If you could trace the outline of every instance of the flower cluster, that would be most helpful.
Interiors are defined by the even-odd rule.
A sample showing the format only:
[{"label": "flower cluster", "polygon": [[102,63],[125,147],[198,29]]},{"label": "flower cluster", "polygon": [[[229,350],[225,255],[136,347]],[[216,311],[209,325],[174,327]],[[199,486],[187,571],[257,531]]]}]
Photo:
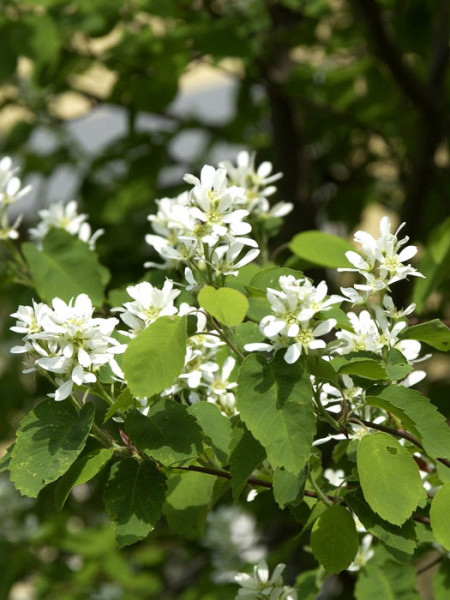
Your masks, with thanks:
[{"label": "flower cluster", "polygon": [[40,210],[38,214],[41,220],[34,228],[30,228],[29,233],[31,239],[38,247],[42,247],[43,240],[49,231],[54,228],[63,229],[75,237],[88,244],[92,251],[95,247],[96,240],[105,232],[101,229],[93,233],[87,219],[87,215],[78,213],[77,201],[72,200],[65,205],[61,202],[56,202],[49,205],[48,208]]},{"label": "flower cluster", "polygon": [[[354,238],[362,242],[368,257],[364,264],[360,262],[361,257],[351,251],[346,255],[359,268],[355,269],[370,281],[374,271],[378,282],[376,286],[355,284],[354,288],[341,288],[342,296],[336,295],[327,296],[327,284],[321,281],[316,288],[306,277],[296,279],[293,275],[279,277],[278,289],[268,288],[267,299],[270,305],[270,313],[262,318],[258,327],[268,341],[247,344],[244,350],[269,352],[282,350],[285,361],[289,364],[295,363],[301,355],[318,350],[325,361],[353,352],[364,351],[379,355],[383,359],[387,359],[391,350],[399,351],[411,366],[429,356],[419,357],[422,345],[416,340],[402,339],[401,335],[407,326],[407,317],[416,309],[413,303],[405,309],[398,309],[388,292],[389,286],[409,275],[419,275],[411,265],[402,262],[415,255],[417,249],[410,245],[397,255],[398,248],[406,243],[407,238],[397,241],[397,234],[391,235],[389,219],[385,216],[380,223],[381,236],[377,241],[364,232],[358,232]],[[322,406],[332,413],[341,413],[343,401],[348,414],[356,413],[362,418],[373,420],[384,419],[378,410],[368,408],[365,401],[365,390],[356,384],[349,375],[341,375],[339,387],[325,382],[318,387],[313,376],[311,381]],[[350,301],[358,308],[347,313],[349,328],[339,328],[336,332],[336,340],[327,346],[323,339],[316,339],[330,332],[337,323],[333,318],[326,318],[328,310],[344,301]],[[415,370],[407,376],[403,375],[396,383],[410,387],[425,377],[425,371]],[[365,433],[360,426],[349,424],[346,438],[357,438]],[[343,434],[336,434],[314,442],[318,444],[331,439],[343,439]]]},{"label": "flower cluster", "polygon": [[190,404],[203,400],[216,404],[225,415],[235,414],[235,397],[233,391],[237,384],[231,377],[237,361],[228,354],[219,365],[217,361],[217,351],[225,345],[214,329],[208,329],[206,317],[203,312],[183,302],[178,308],[173,302],[181,292],[173,288],[173,281],[167,279],[161,290],[146,281],[133,286],[129,286],[126,291],[134,301],[124,303],[122,307],[113,308],[111,312],[119,312],[121,320],[131,329],[120,332],[129,337],[134,337],[159,317],[177,315],[181,316],[190,315],[197,320],[195,334],[188,338],[186,350],[184,369],[172,386],[162,392],[161,396],[183,395]]},{"label": "flower cluster", "polygon": [[269,288],[267,292],[267,298],[271,306],[271,313],[261,320],[259,327],[264,336],[269,339],[271,343],[252,343],[245,346],[246,351],[272,351],[285,348],[284,360],[289,364],[296,362],[303,352],[307,354],[310,350],[326,348],[326,342],[318,338],[330,332],[336,324],[336,320],[331,318],[323,320],[318,318],[319,313],[325,312],[333,306],[344,299],[339,296],[333,295],[327,298],[327,284],[323,281],[316,287],[306,278],[297,279],[292,275],[279,277],[280,290]]},{"label": "flower cluster", "polygon": [[155,233],[146,235],[146,242],[155,249],[165,262],[161,264],[146,262],[145,267],[166,268],[180,263],[186,266],[185,274],[189,284],[188,289],[194,289],[203,283],[223,282],[224,276],[237,274],[239,269],[254,260],[260,253],[257,241],[249,236],[252,230],[251,222],[264,216],[281,217],[289,213],[293,206],[288,203],[278,203],[271,210],[267,198],[277,190],[271,183],[280,178],[281,174],[270,176],[272,165],[266,161],[255,171],[254,156],[242,151],[238,156],[238,167],[224,161],[217,170],[208,164],[203,167],[199,178],[190,174],[185,175],[184,180],[193,187],[189,192],[184,192],[175,198],[164,198],[157,201],[157,213],[148,217]]},{"label": "flower cluster", "polygon": [[365,278],[366,282],[362,284],[357,284],[352,288],[343,288],[342,293],[355,303],[364,303],[370,294],[388,290],[391,284],[404,279],[410,275],[422,277],[424,276],[410,265],[403,264],[417,254],[417,248],[411,245],[399,251],[409,240],[407,236],[399,241],[398,234],[405,225],[405,222],[400,225],[395,234],[391,234],[391,225],[389,217],[385,216],[380,220],[380,237],[375,240],[368,232],[357,231],[354,236],[354,241],[361,245],[364,256],[352,251],[346,252],[347,259],[355,268],[340,268],[339,271],[346,271],[357,272]]},{"label": "flower cluster", "polygon": [[228,161],[223,161],[219,163],[220,167],[226,170],[229,181],[233,184],[245,190],[245,207],[249,212],[249,218],[251,221],[258,220],[264,220],[275,217],[276,218],[284,217],[292,211],[293,207],[293,203],[279,202],[271,207],[268,198],[274,194],[277,188],[272,184],[282,177],[282,173],[277,173],[272,175],[272,164],[267,161],[260,164],[258,168],[255,168],[255,153],[250,153],[246,151],[241,151],[236,158],[237,166]]},{"label": "flower cluster", "polygon": [[101,366],[109,365],[116,376],[122,378],[123,374],[113,355],[124,351],[124,347],[111,336],[118,321],[114,318],[93,318],[93,307],[90,298],[84,293],[67,303],[58,298],[53,299],[51,307],[46,304],[33,302],[32,306],[19,306],[18,311],[10,315],[17,319],[15,326],[11,327],[12,330],[23,335],[24,346],[14,346],[10,352],[27,354],[33,363],[27,372],[39,370],[54,378],[57,389],[53,395],[56,400],[63,400],[71,394],[74,386],[83,386],[92,384],[97,381],[96,373]]},{"label": "flower cluster", "polygon": [[[391,285],[406,278],[410,275],[424,277],[416,269],[405,262],[416,255],[417,248],[411,245],[399,251],[408,241],[408,237],[398,240],[398,234],[405,224],[401,224],[394,235],[390,233],[391,225],[389,217],[385,216],[380,220],[380,238],[374,239],[369,233],[358,231],[353,238],[361,244],[365,258],[355,252],[346,252],[347,259],[354,265],[354,269],[343,268],[338,270],[357,272],[365,278],[366,282],[362,284],[357,283],[352,287],[341,288],[342,294],[354,305],[361,306],[362,310],[358,313],[350,311],[347,315],[354,331],[342,330],[336,334],[341,343],[336,352],[342,354],[363,350],[372,352],[386,358],[390,349],[399,350],[410,365],[429,357],[427,356],[420,358],[421,344],[416,340],[401,339],[401,333],[407,326],[407,318],[415,309],[415,304],[411,304],[404,309],[398,309],[389,293]],[[425,377],[424,371],[416,370],[401,381],[401,385],[410,386],[415,384]]]},{"label": "flower cluster", "polygon": [[3,157],[0,161],[0,240],[14,239],[18,239],[18,229],[22,218],[21,214],[12,225],[8,222],[7,207],[14,204],[30,191],[31,186],[22,187],[21,180],[16,176],[17,168],[13,168],[11,157]]},{"label": "flower cluster", "polygon": [[127,293],[134,301],[127,302],[121,307],[113,308],[111,312],[119,312],[123,322],[132,329],[122,332],[129,337],[134,337],[155,321],[158,317],[167,316],[172,316],[177,314],[178,310],[174,303],[175,298],[179,295],[180,291],[173,289],[173,281],[167,279],[161,291],[148,282],[144,281],[134,286],[127,286]]},{"label": "flower cluster", "polygon": [[235,599],[256,600],[297,600],[297,592],[294,588],[283,585],[283,580],[282,575],[285,568],[285,564],[280,564],[275,567],[273,573],[269,578],[269,570],[266,562],[263,560],[253,567],[253,576],[244,573],[240,573],[235,576],[235,580],[241,587]]},{"label": "flower cluster", "polygon": [[[172,200],[166,198],[158,202],[159,209],[156,216],[150,215],[149,219],[158,235],[148,234],[145,239],[165,260],[164,268],[169,264],[181,262],[187,266],[187,277],[191,288],[197,287],[198,283],[214,281],[229,274],[237,274],[237,269],[251,261],[260,253],[253,238],[244,237],[251,232],[251,225],[243,220],[249,214],[247,210],[240,208],[244,202],[244,190],[236,186],[229,186],[224,169],[215,169],[207,164],[202,170],[199,179],[192,175],[185,175],[185,181],[193,186],[190,194],[183,194]],[[156,266],[153,262],[144,266]]]}]

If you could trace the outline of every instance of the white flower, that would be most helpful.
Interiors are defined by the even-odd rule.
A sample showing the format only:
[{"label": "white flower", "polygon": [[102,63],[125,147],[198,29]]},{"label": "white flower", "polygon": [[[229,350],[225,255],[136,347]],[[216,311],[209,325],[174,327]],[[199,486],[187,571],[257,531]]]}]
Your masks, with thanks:
[{"label": "white flower", "polygon": [[184,175],[184,180],[194,186],[191,192],[191,200],[192,206],[190,212],[198,223],[191,233],[186,235],[186,239],[196,239],[212,247],[222,238],[224,242],[233,242],[234,238],[243,236],[251,232],[251,224],[242,221],[248,214],[247,210],[235,208],[242,203],[244,190],[236,186],[228,186],[225,169],[216,169],[206,164],[201,171],[200,179],[190,174]]},{"label": "white flower", "polygon": [[242,256],[242,251],[246,245],[240,241],[236,241],[229,245],[223,245],[216,248],[211,256],[210,263],[214,270],[216,275],[230,275],[237,276],[239,269],[254,260],[259,255],[260,251],[257,247],[257,243],[255,242],[250,245],[254,246]]},{"label": "white flower", "polygon": [[184,192],[174,198],[164,198],[156,201],[158,208],[156,215],[149,215],[148,220],[152,223],[152,227],[157,235],[149,234],[145,237],[146,242],[156,250],[165,260],[165,264],[159,264],[151,262],[145,263],[145,267],[167,268],[172,266],[180,260],[186,261],[193,255],[197,248],[197,241],[188,241],[180,239],[192,232],[196,224],[196,220],[191,214],[189,196],[188,192]]},{"label": "white flower", "polygon": [[12,167],[12,161],[10,157],[5,156],[0,161],[0,205],[6,206],[14,204],[21,198],[30,191],[31,186],[26,186],[25,188],[21,188],[21,181],[15,174],[18,170]]},{"label": "white flower", "polygon": [[401,224],[394,235],[390,231],[391,225],[389,217],[385,216],[380,220],[380,237],[376,240],[367,232],[359,231],[355,233],[354,240],[361,244],[364,257],[352,251],[346,252],[346,256],[355,268],[340,268],[339,271],[355,271],[361,273],[368,281],[367,285],[354,286],[358,289],[366,289],[367,291],[385,289],[392,283],[406,278],[410,275],[424,277],[418,271],[409,265],[403,264],[417,253],[417,248],[412,245],[400,250],[403,245],[407,243],[408,237],[398,240],[398,234],[405,224]]},{"label": "white flower", "polygon": [[379,331],[376,323],[371,317],[368,311],[364,310],[358,315],[352,312],[346,314],[353,327],[354,333],[344,330],[337,332],[335,336],[345,344],[337,352],[344,354],[353,351],[365,350],[375,352],[380,348]]},{"label": "white flower", "polygon": [[328,383],[323,384],[320,391],[320,403],[330,412],[339,413],[341,410],[341,404],[344,398],[352,407],[361,404],[364,398],[364,390],[361,388],[356,386],[351,378],[347,375],[341,375],[342,383],[340,390]]},{"label": "white flower", "polygon": [[258,168],[255,168],[255,153],[250,153],[243,151],[237,155],[237,167],[227,160],[222,162],[218,165],[225,169],[231,182],[245,190],[245,205],[251,216],[255,216],[261,218],[278,217],[279,218],[285,216],[291,212],[293,208],[293,203],[280,202],[276,204],[271,208],[267,198],[275,193],[276,187],[271,184],[282,177],[282,173],[271,175],[272,171],[272,164],[267,161],[263,162]]},{"label": "white flower", "polygon": [[267,298],[270,303],[273,314],[263,318],[260,324],[260,330],[266,337],[271,338],[278,335],[290,337],[296,337],[302,329],[306,330],[308,323],[316,313],[329,309],[332,305],[342,301],[341,296],[332,296],[326,300],[327,284],[323,281],[315,288],[307,278],[296,279],[293,275],[279,277],[279,283],[281,291],[269,288],[267,292]]},{"label": "white flower", "polygon": [[120,312],[120,319],[131,328],[131,332],[123,332],[131,337],[136,335],[159,317],[164,316],[173,316],[179,311],[173,304],[174,300],[181,292],[173,289],[173,281],[167,279],[164,284],[162,290],[155,287],[148,282],[142,282],[134,286],[127,286],[127,293],[133,298],[133,302],[126,302],[123,306],[112,309],[112,312]]},{"label": "white flower", "polygon": [[174,246],[170,244],[169,240],[161,236],[150,234],[146,234],[145,239],[146,243],[153,247],[166,261],[164,264],[160,264],[152,262],[145,262],[144,267],[148,268],[153,267],[165,269],[180,261],[186,262],[194,257],[199,248],[198,241],[194,239],[178,238],[178,243]]},{"label": "white flower", "polygon": [[354,305],[366,304],[367,299],[367,294],[360,294],[356,289],[351,287],[347,288],[341,287],[340,289],[342,294],[345,296],[345,300],[350,301]]},{"label": "white flower", "polygon": [[336,319],[328,319],[320,322],[313,328],[308,321],[304,322],[299,322],[299,328],[297,334],[291,337],[279,335],[274,335],[271,340],[271,343],[252,343],[244,345],[244,349],[249,352],[257,351],[270,352],[285,348],[284,360],[289,364],[295,363],[300,357],[302,353],[308,354],[310,349],[312,350],[326,347],[326,341],[315,339],[330,332],[336,324]]},{"label": "white flower", "polygon": [[336,470],[328,468],[329,469],[325,469],[323,475],[333,486],[338,487],[345,481],[345,472],[341,469]]},{"label": "white flower", "polygon": [[237,387],[237,382],[230,381],[230,377],[235,367],[236,363],[235,359],[231,357],[227,357],[224,362],[221,369],[208,370],[203,372],[203,378],[206,388],[207,400],[212,403],[217,404],[225,415],[232,415],[236,413],[234,392],[230,391]]},{"label": "white flower", "polygon": [[34,303],[31,307],[21,306],[12,316],[18,319],[12,330],[24,334],[24,346],[15,346],[11,351],[15,353],[28,353],[34,361],[33,370],[41,369],[56,375],[55,380],[58,386],[54,396],[56,400],[63,400],[71,394],[74,386],[88,385],[97,381],[96,372],[102,366],[108,364],[116,377],[123,378],[123,374],[113,355],[122,352],[126,349],[111,336],[118,321],[114,318],[94,318],[92,302],[86,294],[81,294],[67,303],[58,298],[53,299],[51,308],[47,305]]},{"label": "white flower", "polygon": [[361,545],[354,560],[348,568],[348,571],[354,572],[359,570],[366,565],[368,561],[372,558],[374,554],[374,550],[371,546],[373,540],[373,536],[369,533],[364,536],[362,540]]},{"label": "white flower", "polygon": [[[334,440],[340,441],[341,440],[360,440],[367,435],[370,434],[370,429],[363,424],[358,424],[353,422],[351,423],[347,423],[346,428],[346,434],[342,433],[335,434],[331,434],[323,438],[319,438],[313,442],[313,446],[321,445],[329,441]],[[374,424],[380,424],[384,423],[386,419],[384,415],[380,415],[374,419],[372,419]]]},{"label": "white flower", "polygon": [[35,228],[31,228],[29,231],[30,238],[35,242],[38,247],[41,247],[43,240],[49,231],[53,228],[63,229],[72,235],[77,237],[82,241],[88,244],[91,249],[95,249],[95,243],[98,238],[104,231],[101,229],[92,234],[91,228],[87,221],[87,214],[78,214],[78,209],[77,202],[73,200],[64,205],[62,202],[51,203],[48,208],[39,211],[40,221]]},{"label": "white flower", "polygon": [[189,194],[186,192],[183,193],[174,198],[164,198],[156,201],[158,208],[157,215],[148,215],[148,220],[152,223],[152,227],[157,234],[166,237],[172,237],[171,241],[176,242],[176,236],[189,231],[193,228],[194,223],[189,210]]},{"label": "white flower", "polygon": [[8,218],[5,212],[1,218],[0,233],[0,240],[13,239],[18,239],[19,235],[18,229],[20,225],[22,218],[20,214],[12,226],[11,224],[10,226]]},{"label": "white flower", "polygon": [[321,282],[317,288],[306,278],[296,279],[293,275],[279,277],[280,290],[268,288],[267,297],[273,313],[262,318],[258,328],[271,343],[256,343],[248,344],[243,348],[248,351],[275,351],[281,348],[286,348],[284,358],[287,363],[291,364],[297,361],[302,353],[308,353],[310,349],[326,348],[326,341],[315,339],[330,332],[336,324],[336,319],[312,322],[312,319],[316,313],[327,310],[334,304],[343,300],[338,296],[333,296],[325,300],[327,288],[325,281]]},{"label": "white flower", "polygon": [[413,313],[416,307],[415,303],[408,305],[406,309],[402,310],[398,310],[395,306],[393,300],[390,296],[386,294],[383,299],[383,304],[384,310],[387,316],[392,320],[398,320],[403,318]]},{"label": "white flower", "polygon": [[326,347],[325,341],[316,339],[316,338],[327,334],[336,326],[336,319],[328,319],[319,323],[316,327],[312,328],[308,322],[300,321],[300,329],[298,333],[295,337],[294,343],[288,346],[287,350],[284,356],[285,361],[289,364],[295,363],[303,352],[307,354],[311,348],[312,350]]},{"label": "white flower", "polygon": [[285,568],[285,564],[280,564],[276,566],[271,577],[269,579],[269,570],[266,562],[263,560],[253,567],[253,576],[244,573],[240,573],[235,576],[235,580],[241,587],[235,599],[245,598],[247,600],[297,600],[297,593],[295,589],[287,586],[283,586],[282,574]]},{"label": "white flower", "polygon": [[[218,165],[225,169],[231,181],[237,185],[247,189],[258,188],[264,188],[275,181],[279,180],[284,175],[281,173],[271,175],[272,169],[272,165],[269,161],[262,162],[256,170],[255,167],[255,153],[250,153],[246,151],[239,152],[236,160],[237,164],[236,168],[230,161],[223,161]],[[269,194],[266,190],[266,195],[270,195],[274,190],[270,190]]]},{"label": "white flower", "polygon": [[[220,375],[220,368],[215,359],[218,349],[226,344],[218,336],[216,332],[207,330],[207,322],[205,314],[197,309],[183,303],[179,310],[179,315],[194,315],[197,319],[196,333],[188,338],[184,366],[183,370],[173,385],[162,392],[162,396],[167,396],[187,392],[189,402],[193,403],[203,400],[207,401],[209,397],[217,399],[221,391],[225,393],[224,398],[230,393],[232,403],[234,408],[234,396],[229,390],[235,386],[224,384],[224,377],[226,381],[231,372],[224,369]],[[217,388],[216,393],[211,391],[210,386],[217,378]]]}]

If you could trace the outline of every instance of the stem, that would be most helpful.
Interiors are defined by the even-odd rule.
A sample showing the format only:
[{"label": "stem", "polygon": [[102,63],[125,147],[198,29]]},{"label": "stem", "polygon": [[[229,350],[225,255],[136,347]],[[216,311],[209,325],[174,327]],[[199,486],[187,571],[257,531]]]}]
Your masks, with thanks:
[{"label": "stem", "polygon": [[342,427],[326,410],[323,406],[320,399],[320,393],[317,389],[313,389],[315,403],[320,416],[334,428],[338,431],[341,431]]},{"label": "stem", "polygon": [[93,423],[91,431],[93,431],[95,435],[94,436],[97,440],[101,442],[106,448],[115,447],[115,443],[114,442],[107,433],[106,433],[101,429],[100,429],[96,423]]},{"label": "stem", "polygon": [[96,383],[91,392],[106,401],[110,406],[113,405],[114,401],[105,389],[98,379],[97,379]]},{"label": "stem", "polygon": [[289,249],[289,243],[286,242],[277,247],[272,253],[270,259],[271,262],[275,263],[276,261],[277,256],[283,251],[287,249]]},{"label": "stem", "polygon": [[317,484],[313,477],[311,473],[309,472],[308,476],[308,480],[311,484],[315,491],[319,500],[321,500],[325,505],[329,506],[333,506],[335,504],[334,503],[329,497],[324,494]]},{"label": "stem", "polygon": [[14,277],[14,282],[25,286],[34,288],[33,282],[29,274],[29,269],[27,264],[23,258],[20,252],[12,242],[8,239],[3,241],[5,250],[11,258],[8,265]]},{"label": "stem", "polygon": [[240,363],[244,362],[245,357],[235,343],[231,338],[229,334],[231,331],[229,327],[224,328],[213,318],[209,315],[207,315],[208,321],[213,325],[217,332],[220,338],[227,344],[237,357]]}]

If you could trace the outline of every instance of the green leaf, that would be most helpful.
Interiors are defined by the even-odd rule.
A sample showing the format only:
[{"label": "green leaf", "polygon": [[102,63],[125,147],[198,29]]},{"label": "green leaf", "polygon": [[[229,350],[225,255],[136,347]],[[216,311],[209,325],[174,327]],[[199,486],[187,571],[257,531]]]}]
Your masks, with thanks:
[{"label": "green leaf", "polygon": [[236,326],[242,322],[245,316],[249,306],[247,298],[240,292],[234,289],[224,287],[217,289],[210,286],[206,286],[200,290],[198,297],[198,301],[201,307],[205,309],[209,314],[223,324],[230,327]]},{"label": "green leaf", "polygon": [[138,410],[133,410],[128,413],[125,425],[125,431],[137,448],[156,460],[167,466],[188,461],[196,458],[202,454],[202,431],[195,418],[189,414],[187,408],[171,399],[165,398],[154,403],[150,408],[148,416],[144,416]]},{"label": "green leaf", "polygon": [[392,381],[396,381],[404,378],[412,371],[412,367],[402,353],[398,350],[394,348],[391,348],[388,353],[387,359],[386,359],[384,367],[388,378]]},{"label": "green leaf", "polygon": [[387,387],[376,386],[370,389],[366,399],[370,405],[379,407],[393,414],[401,420],[407,430],[414,434],[419,440],[427,453],[433,458],[445,458],[450,459],[450,430],[446,422],[445,418],[431,402],[417,391],[398,385],[391,385]]},{"label": "green leaf", "polygon": [[313,264],[329,268],[348,267],[352,266],[345,256],[346,251],[354,251],[354,246],[344,239],[324,232],[316,231],[306,231],[296,235],[291,241],[289,245],[290,250],[297,256]]},{"label": "green leaf", "polygon": [[107,421],[119,411],[124,412],[131,408],[135,405],[135,401],[129,389],[130,388],[125,388],[110,407],[108,409],[105,415],[104,419],[104,423]]},{"label": "green leaf", "polygon": [[355,600],[420,600],[421,597],[415,589],[416,581],[416,571],[411,565],[397,564],[389,561],[381,567],[369,564],[361,571],[355,589]]},{"label": "green leaf", "polygon": [[245,486],[248,479],[256,468],[261,464],[266,457],[266,453],[263,447],[253,436],[243,424],[233,429],[230,447],[230,456],[229,458],[233,499],[237,501]]},{"label": "green leaf", "polygon": [[403,339],[413,339],[418,340],[427,344],[438,350],[445,351],[450,351],[450,329],[438,319],[433,319],[433,320],[407,328],[400,336]]},{"label": "green leaf", "polygon": [[206,436],[210,441],[218,459],[222,464],[226,464],[228,457],[228,450],[231,439],[231,425],[229,419],[222,414],[217,406],[208,402],[197,402],[188,408],[188,413],[194,416]]},{"label": "green leaf", "polygon": [[13,450],[10,465],[11,479],[22,494],[31,497],[36,497],[41,489],[49,483],[54,481],[64,474],[75,460],[83,448],[90,430],[93,423],[95,410],[92,403],[85,404],[79,413],[69,400],[57,402],[51,399],[46,399],[35,407],[21,422],[17,435],[17,440]]},{"label": "green leaf", "polygon": [[309,373],[318,379],[327,381],[337,385],[338,382],[338,378],[337,374],[330,361],[326,361],[318,356],[314,355],[308,355],[306,359]]},{"label": "green leaf", "polygon": [[401,446],[397,440],[385,433],[379,432],[362,437],[359,444],[357,458],[358,473],[364,497],[372,509],[384,519],[395,525],[400,525],[408,519],[418,504],[422,496],[422,484],[418,467],[407,450]]},{"label": "green leaf", "polygon": [[346,503],[359,519],[367,531],[382,542],[390,553],[398,560],[405,562],[409,561],[416,547],[414,525],[412,521],[408,521],[400,527],[394,525],[380,518],[369,506],[365,501],[360,490],[355,490],[345,496]]},{"label": "green leaf", "polygon": [[19,24],[20,25],[15,32],[14,40],[17,51],[37,62],[38,65],[52,63],[57,59],[62,43],[62,39],[60,31],[56,22],[47,12],[38,14],[28,14],[22,15]]},{"label": "green leaf", "polygon": [[89,249],[88,245],[62,229],[51,229],[44,239],[42,251],[33,244],[28,242],[22,244],[22,250],[30,266],[34,284],[38,294],[45,302],[50,303],[54,297],[58,297],[67,302],[72,298],[82,293],[86,293],[91,299],[94,306],[101,306],[103,302],[103,287],[101,271],[101,266],[95,253]]},{"label": "green leaf", "polygon": [[93,450],[81,457],[73,463],[69,469],[59,480],[56,485],[55,494],[55,503],[57,510],[61,510],[65,503],[72,489],[77,486],[85,483],[90,480],[108,463],[112,456],[114,451],[112,448],[101,448]]},{"label": "green leaf", "polygon": [[331,365],[338,373],[343,374],[354,375],[374,380],[384,380],[387,376],[386,372],[381,363],[382,358],[370,352],[359,351],[357,352],[351,352],[342,356],[335,358],[331,361]]},{"label": "green leaf", "polygon": [[177,533],[190,539],[194,539],[199,537],[203,534],[206,518],[210,508],[211,498],[216,478],[207,474],[192,471],[188,471],[170,477],[168,481],[168,492],[164,509],[164,513],[167,519],[169,526]]},{"label": "green leaf", "polygon": [[245,265],[241,268],[236,276],[228,275],[225,279],[225,283],[226,287],[230,287],[239,291],[245,294],[246,292],[246,288],[250,283],[253,277],[262,270],[261,266],[254,263],[249,263],[251,264]]},{"label": "green leaf", "polygon": [[162,472],[158,470],[155,464],[147,460],[139,462],[132,458],[128,458],[114,464],[111,469],[110,476],[104,491],[104,503],[109,518],[113,523],[116,539],[120,547],[132,544],[146,537],[154,527],[161,514],[165,497],[166,485],[166,478]]},{"label": "green leaf", "polygon": [[122,367],[131,392],[136,398],[150,397],[161,392],[166,388],[171,386],[184,367],[186,347],[186,318],[164,316],[159,318],[151,324],[142,332],[130,341],[123,357]]},{"label": "green leaf", "polygon": [[301,360],[289,366],[279,354],[268,364],[261,356],[249,355],[242,364],[238,378],[237,407],[244,422],[255,438],[265,447],[268,458],[273,468],[282,467],[294,473],[302,470],[309,459],[316,426],[312,403],[312,391],[309,376],[305,366],[305,362]]},{"label": "green leaf", "polygon": [[415,277],[412,300],[416,305],[416,312],[421,313],[430,294],[437,289],[450,273],[450,216],[430,233],[424,254],[418,266],[419,272],[426,276],[423,278]]},{"label": "green leaf", "polygon": [[275,500],[280,508],[284,509],[287,505],[296,506],[303,500],[303,492],[306,480],[306,469],[303,469],[297,474],[292,473],[281,468],[276,468],[273,477],[273,491]]},{"label": "green leaf", "polygon": [[433,579],[433,584],[434,600],[448,600],[448,596],[450,588],[450,559],[443,557],[438,571],[434,574]]},{"label": "green leaf", "polygon": [[437,542],[443,546],[446,550],[450,551],[450,482],[446,482],[436,493],[432,501],[430,511],[430,520],[432,529]]},{"label": "green leaf", "polygon": [[359,545],[359,541],[354,520],[350,513],[343,506],[335,505],[328,508],[316,521],[312,529],[310,542],[312,551],[315,557],[326,570],[331,573],[338,573],[349,566],[355,558]]}]

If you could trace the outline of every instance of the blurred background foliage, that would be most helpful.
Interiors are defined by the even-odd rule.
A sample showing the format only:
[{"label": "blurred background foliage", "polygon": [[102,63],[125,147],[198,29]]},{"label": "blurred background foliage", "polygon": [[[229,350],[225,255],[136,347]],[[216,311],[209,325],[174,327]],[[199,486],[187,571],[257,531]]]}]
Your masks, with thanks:
[{"label": "blurred background foliage", "polygon": [[[316,227],[349,237],[361,222],[370,229],[372,217],[387,213],[398,223],[405,220],[411,241],[436,252],[423,259],[434,264],[432,288],[416,295],[423,316],[447,318],[448,229],[450,168],[449,145],[449,47],[450,9],[448,0],[73,0],[0,0],[0,154],[12,155],[35,190],[21,229],[34,224],[37,210],[47,205],[52,178],[57,175],[62,199],[78,198],[81,210],[89,214],[92,228],[106,228],[97,245],[102,261],[112,272],[111,288],[139,280],[143,274],[142,262],[151,258],[143,236],[150,231],[147,215],[155,210],[154,199],[179,193],[184,172],[197,173],[203,164],[233,157],[243,147],[257,151],[258,161],[269,160],[285,175],[279,184],[278,199],[293,202],[295,207],[274,244],[280,246],[300,231]],[[141,599],[150,598],[220,599],[234,597],[234,586],[213,586],[209,577],[207,551],[195,542],[184,546],[168,529],[124,553],[117,550],[95,485],[71,497],[67,508],[52,519],[51,487],[35,502],[20,500],[2,479],[0,526],[0,598],[76,599],[81,598]],[[20,363],[8,358],[10,315],[20,303],[29,303],[30,293],[10,283],[3,273],[0,312],[3,341],[0,358],[1,404],[0,438],[7,447],[23,414],[47,391],[45,383],[20,374]],[[425,391],[448,417],[449,370],[438,356],[429,366],[430,376]],[[275,523],[269,500],[261,497],[252,507],[264,525],[269,545],[282,542],[293,518],[283,513]],[[227,109],[220,118],[181,99],[210,85],[216,89],[212,102],[226,96]],[[291,554],[292,574],[314,566],[289,547],[279,560]],[[335,598],[352,598],[352,584],[344,578],[335,589]],[[79,132],[90,131],[89,143]],[[412,291],[404,286],[405,303]]]}]

